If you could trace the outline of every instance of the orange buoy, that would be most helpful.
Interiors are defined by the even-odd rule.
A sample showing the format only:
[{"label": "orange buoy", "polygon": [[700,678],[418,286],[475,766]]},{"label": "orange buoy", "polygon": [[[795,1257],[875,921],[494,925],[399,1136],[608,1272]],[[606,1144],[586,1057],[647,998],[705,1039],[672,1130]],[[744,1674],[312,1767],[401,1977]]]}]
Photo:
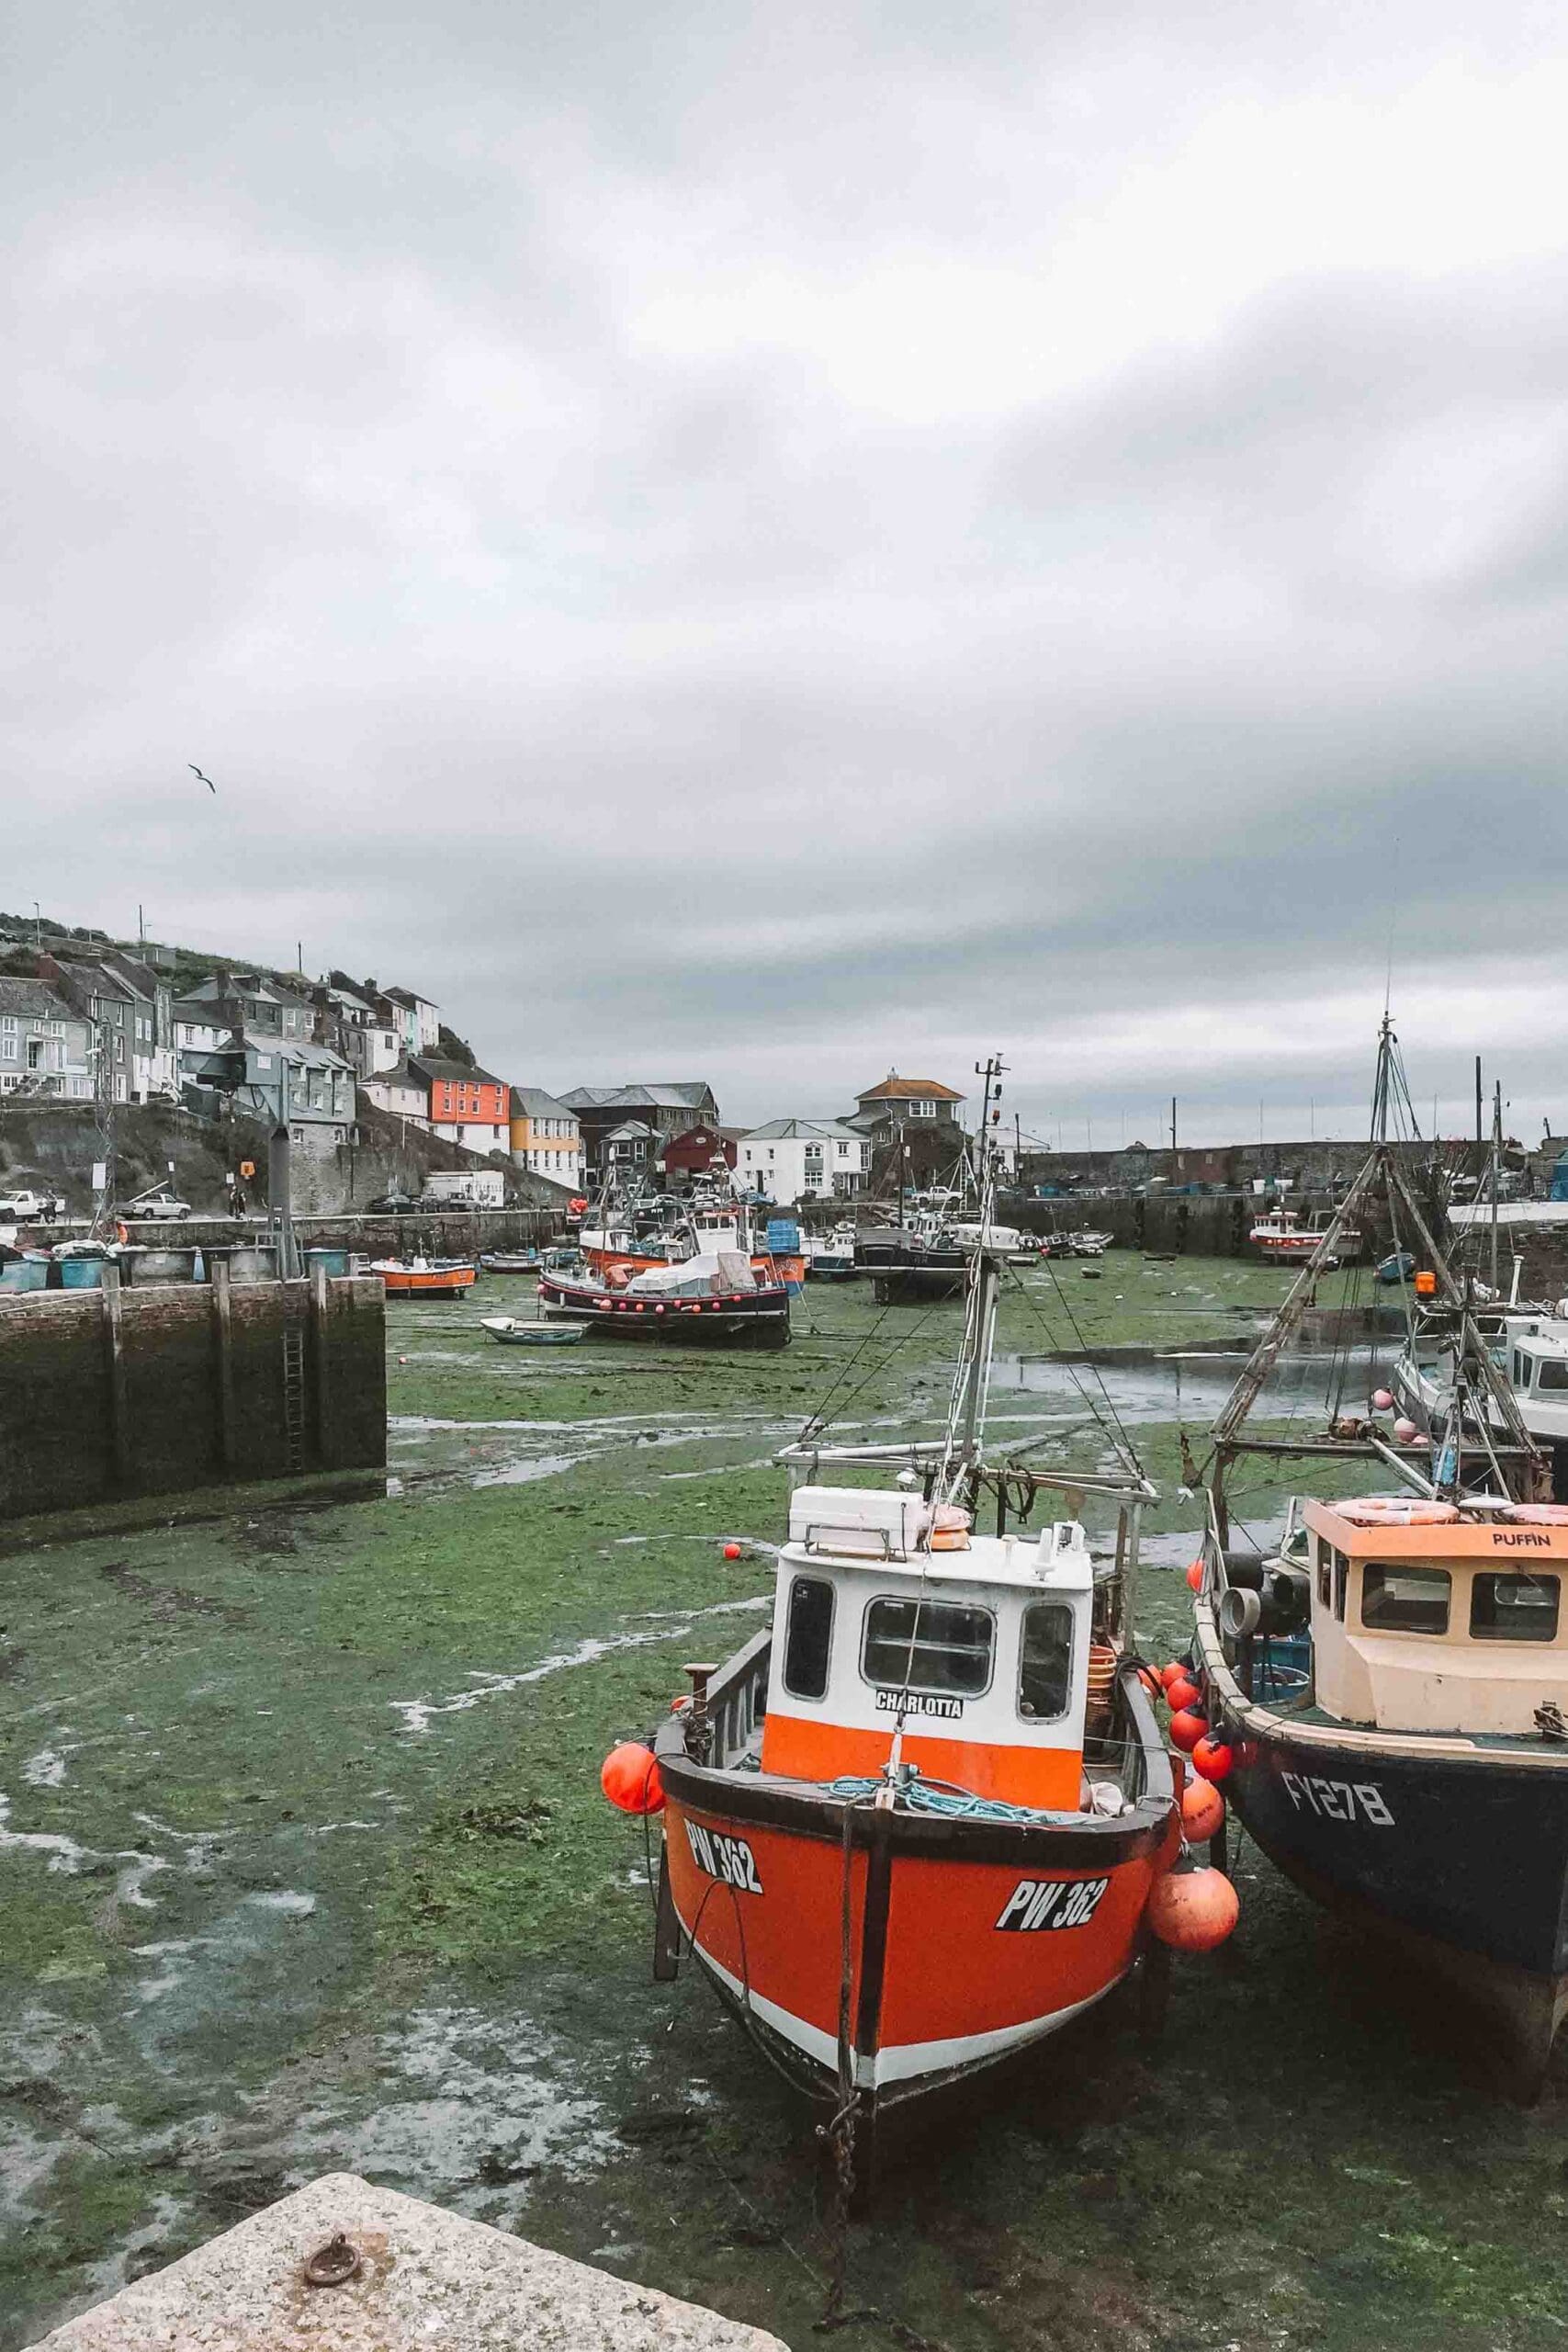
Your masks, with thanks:
[{"label": "orange buoy", "polygon": [[1223,1781],[1234,1768],[1234,1754],[1228,1740],[1210,1734],[1200,1739],[1190,1752],[1191,1761],[1195,1771],[1210,1783]]},{"label": "orange buoy", "polygon": [[626,1741],[612,1748],[600,1771],[602,1790],[609,1802],[622,1811],[637,1815],[661,1811],[665,1801],[659,1764],[652,1749],[642,1742]]},{"label": "orange buoy", "polygon": [[1155,1669],[1140,1663],[1135,1669],[1137,1678],[1148,1696],[1152,1699],[1159,1697],[1163,1692],[1159,1678]]},{"label": "orange buoy", "polygon": [[1213,1950],[1232,1934],[1239,1917],[1239,1899],[1230,1879],[1212,1866],[1172,1870],[1155,1882],[1145,1912],[1150,1928],[1161,1941],[1181,1951],[1203,1952]]},{"label": "orange buoy", "polygon": [[1209,1731],[1208,1718],[1195,1710],[1181,1710],[1173,1714],[1169,1726],[1170,1738],[1177,1747],[1190,1754]]},{"label": "orange buoy", "polygon": [[1168,1691],[1170,1685],[1176,1680],[1189,1676],[1190,1670],[1185,1662],[1178,1660],[1169,1663],[1161,1669],[1159,1679],[1163,1689]]},{"label": "orange buoy", "polygon": [[1201,1557],[1191,1563],[1186,1572],[1186,1580],[1190,1589],[1196,1593],[1201,1589],[1204,1577],[1204,1564]]},{"label": "orange buoy", "polygon": [[1201,1690],[1190,1675],[1184,1674],[1169,1686],[1167,1692],[1168,1702],[1174,1713],[1201,1705]]},{"label": "orange buoy", "polygon": [[733,1540],[726,1543],[723,1547],[723,1556],[726,1560],[732,1561],[739,1559],[741,1555],[741,1545]]},{"label": "orange buoy", "polygon": [[1190,1783],[1181,1795],[1181,1811],[1184,1835],[1190,1844],[1207,1843],[1224,1825],[1226,1814],[1225,1802],[1218,1789],[1206,1780],[1199,1780]]}]

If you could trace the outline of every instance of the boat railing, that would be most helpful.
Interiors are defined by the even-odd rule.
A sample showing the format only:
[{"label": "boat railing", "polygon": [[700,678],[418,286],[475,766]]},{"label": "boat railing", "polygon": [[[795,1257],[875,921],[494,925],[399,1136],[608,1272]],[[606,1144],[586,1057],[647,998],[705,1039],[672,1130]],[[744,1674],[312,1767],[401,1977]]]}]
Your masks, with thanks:
[{"label": "boat railing", "polygon": [[734,1764],[747,1748],[764,1715],[773,1634],[771,1627],[759,1632],[708,1681],[705,1704],[712,1735],[711,1758],[721,1768]]}]

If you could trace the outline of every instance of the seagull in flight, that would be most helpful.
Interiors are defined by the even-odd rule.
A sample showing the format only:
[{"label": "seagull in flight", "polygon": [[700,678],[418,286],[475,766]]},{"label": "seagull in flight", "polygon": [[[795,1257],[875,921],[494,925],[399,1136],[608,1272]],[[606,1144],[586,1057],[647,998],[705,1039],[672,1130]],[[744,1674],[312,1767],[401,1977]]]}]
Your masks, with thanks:
[{"label": "seagull in flight", "polygon": [[207,785],[209,791],[216,795],[216,785],[199,768],[193,763],[187,763],[192,773],[197,775],[200,781]]}]

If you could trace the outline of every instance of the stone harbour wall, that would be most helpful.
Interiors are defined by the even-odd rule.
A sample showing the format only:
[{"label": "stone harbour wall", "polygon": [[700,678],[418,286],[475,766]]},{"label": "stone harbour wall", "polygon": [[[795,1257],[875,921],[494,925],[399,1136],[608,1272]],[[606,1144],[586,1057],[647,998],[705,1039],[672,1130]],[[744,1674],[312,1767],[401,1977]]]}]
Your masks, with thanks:
[{"label": "stone harbour wall", "polygon": [[373,1277],[231,1283],[223,1268],[210,1283],[28,1293],[0,1299],[0,1519],[13,1519],[125,1498],[337,1470],[382,1468],[387,1455],[384,1287]]}]

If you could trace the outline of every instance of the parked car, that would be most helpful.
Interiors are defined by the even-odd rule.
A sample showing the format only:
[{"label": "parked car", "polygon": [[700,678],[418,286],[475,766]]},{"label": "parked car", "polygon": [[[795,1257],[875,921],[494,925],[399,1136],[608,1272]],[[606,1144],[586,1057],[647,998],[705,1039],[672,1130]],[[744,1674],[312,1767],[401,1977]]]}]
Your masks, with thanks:
[{"label": "parked car", "polygon": [[24,1189],[0,1195],[0,1223],[52,1223],[65,1212],[66,1204],[63,1197],[48,1190]]},{"label": "parked car", "polygon": [[401,1192],[392,1191],[370,1199],[366,1204],[367,1213],[378,1215],[389,1214],[400,1215],[417,1211],[423,1204],[413,1196]]},{"label": "parked car", "polygon": [[123,1222],[137,1219],[145,1221],[163,1220],[185,1221],[192,1215],[191,1204],[161,1188],[140,1196],[118,1209],[118,1216]]}]

